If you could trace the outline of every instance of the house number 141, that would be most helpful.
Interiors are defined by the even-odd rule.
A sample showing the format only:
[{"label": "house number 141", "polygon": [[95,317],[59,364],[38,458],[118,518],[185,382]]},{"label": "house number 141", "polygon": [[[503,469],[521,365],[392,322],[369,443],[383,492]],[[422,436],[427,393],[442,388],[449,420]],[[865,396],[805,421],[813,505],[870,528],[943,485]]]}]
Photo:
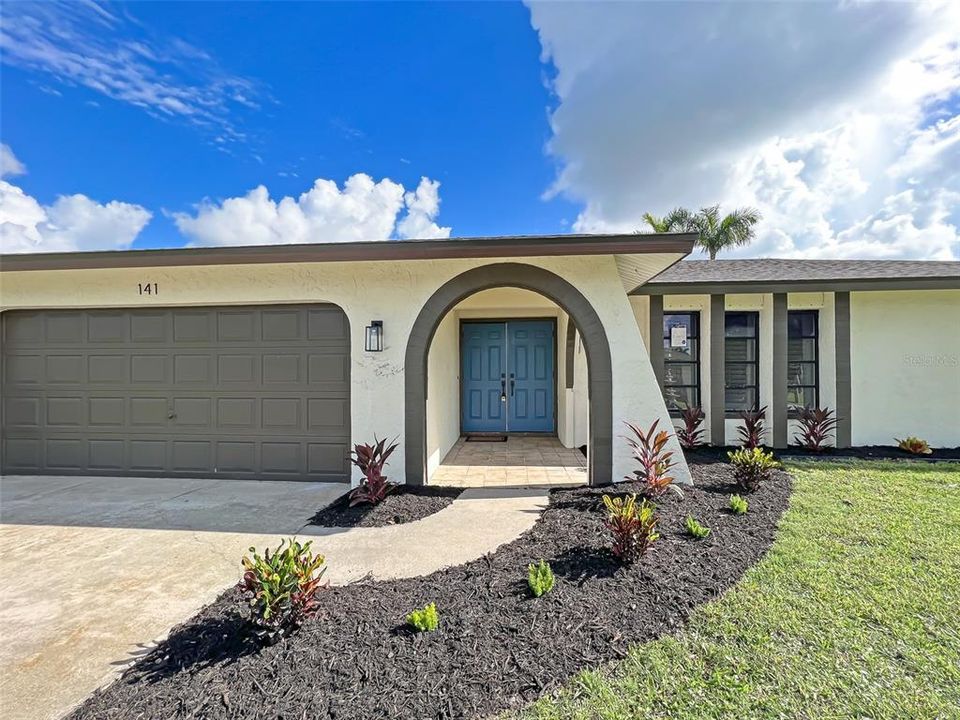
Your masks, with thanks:
[{"label": "house number 141", "polygon": [[138,283],[138,291],[139,295],[158,295],[158,284],[154,282],[155,283]]}]

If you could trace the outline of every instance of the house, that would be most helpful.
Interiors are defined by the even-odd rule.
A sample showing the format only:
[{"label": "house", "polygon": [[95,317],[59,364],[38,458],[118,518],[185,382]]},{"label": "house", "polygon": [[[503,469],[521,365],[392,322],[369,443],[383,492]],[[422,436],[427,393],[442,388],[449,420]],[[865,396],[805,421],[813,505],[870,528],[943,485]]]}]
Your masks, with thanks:
[{"label": "house", "polygon": [[[684,405],[704,406],[710,439],[731,442],[735,410],[757,404],[769,406],[770,443],[781,448],[789,441],[791,409],[810,403],[837,408],[839,445],[892,442],[893,434],[920,435],[935,445],[960,445],[960,262],[684,261],[696,239],[690,234],[562,236],[15,255],[1,256],[3,473],[173,476],[348,481],[350,443],[399,435],[400,446],[391,463],[391,478],[415,484],[430,483],[462,436],[553,436],[565,448],[587,447],[586,478],[595,485],[621,479],[636,466],[622,436],[625,421],[668,427]],[[678,480],[690,480],[679,452]]]},{"label": "house", "polygon": [[767,406],[767,444],[785,449],[795,436],[797,411],[806,406],[834,409],[838,422],[835,441],[839,447],[895,444],[894,437],[920,436],[935,447],[960,447],[960,262],[754,259],[742,260],[688,261],[674,265],[631,293],[647,350],[672,417],[688,406],[701,406],[706,414],[706,441],[721,445],[735,443],[739,411]]}]

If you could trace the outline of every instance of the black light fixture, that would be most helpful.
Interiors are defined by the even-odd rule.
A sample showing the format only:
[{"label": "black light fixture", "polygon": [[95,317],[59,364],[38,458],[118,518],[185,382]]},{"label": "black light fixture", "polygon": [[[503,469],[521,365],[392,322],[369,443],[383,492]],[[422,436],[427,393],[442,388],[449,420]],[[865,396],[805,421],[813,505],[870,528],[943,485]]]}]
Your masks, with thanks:
[{"label": "black light fixture", "polygon": [[365,350],[369,352],[379,352],[383,350],[383,320],[372,320],[370,324],[365,329]]}]

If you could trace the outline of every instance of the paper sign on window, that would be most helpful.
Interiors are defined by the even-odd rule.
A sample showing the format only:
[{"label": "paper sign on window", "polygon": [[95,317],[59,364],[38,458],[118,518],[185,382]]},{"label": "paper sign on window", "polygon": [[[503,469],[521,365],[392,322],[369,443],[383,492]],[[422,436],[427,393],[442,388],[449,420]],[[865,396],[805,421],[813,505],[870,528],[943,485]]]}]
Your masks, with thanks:
[{"label": "paper sign on window", "polygon": [[688,345],[687,334],[687,328],[684,326],[675,326],[671,328],[670,337],[670,344],[672,349],[687,349]]}]

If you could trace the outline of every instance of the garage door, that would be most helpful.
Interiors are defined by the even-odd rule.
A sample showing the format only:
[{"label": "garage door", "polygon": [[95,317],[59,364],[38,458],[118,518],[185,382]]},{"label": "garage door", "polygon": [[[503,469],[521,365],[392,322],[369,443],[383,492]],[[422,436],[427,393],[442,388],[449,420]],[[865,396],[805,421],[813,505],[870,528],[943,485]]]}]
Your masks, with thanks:
[{"label": "garage door", "polygon": [[2,313],[3,472],[11,474],[65,474],[199,476],[266,479],[347,481],[349,477],[349,326],[343,311],[333,305],[65,311],[15,311]]}]

